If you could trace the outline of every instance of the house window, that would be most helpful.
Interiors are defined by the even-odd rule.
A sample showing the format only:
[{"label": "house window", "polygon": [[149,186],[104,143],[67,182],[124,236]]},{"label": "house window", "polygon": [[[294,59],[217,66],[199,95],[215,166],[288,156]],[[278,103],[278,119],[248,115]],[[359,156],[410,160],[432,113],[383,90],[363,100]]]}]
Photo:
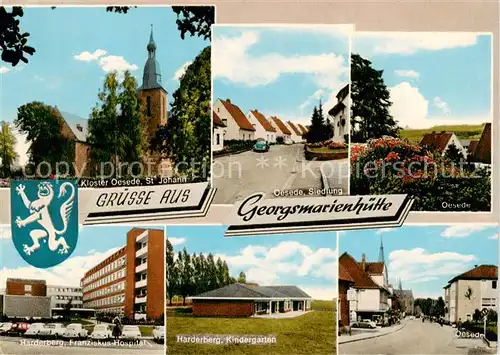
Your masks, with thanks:
[{"label": "house window", "polygon": [[227,126],[227,119],[222,119],[223,124],[226,126]]},{"label": "house window", "polygon": [[493,280],[492,283],[492,288],[495,289],[497,288],[497,280]]},{"label": "house window", "polygon": [[26,292],[30,292],[30,294],[32,290],[32,286],[30,285],[24,285],[24,291]]},{"label": "house window", "polygon": [[[220,108],[217,108],[217,113],[221,112],[220,111]],[[223,121],[224,121],[224,120],[223,119]]]},{"label": "house window", "polygon": [[151,116],[151,97],[149,96],[147,96],[147,115],[150,116]]},{"label": "house window", "polygon": [[216,144],[219,145],[220,143],[220,136],[219,132],[216,136]]}]

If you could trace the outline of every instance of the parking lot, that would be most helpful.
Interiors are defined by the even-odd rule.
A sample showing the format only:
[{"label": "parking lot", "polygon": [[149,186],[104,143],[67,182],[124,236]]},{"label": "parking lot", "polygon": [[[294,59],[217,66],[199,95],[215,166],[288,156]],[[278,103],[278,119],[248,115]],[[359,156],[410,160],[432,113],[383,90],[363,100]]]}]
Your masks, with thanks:
[{"label": "parking lot", "polygon": [[164,354],[164,344],[158,344],[151,339],[128,340],[119,340],[97,341],[89,339],[81,340],[39,339],[20,337],[0,336],[0,354],[24,354],[43,355],[84,354],[145,354]]}]

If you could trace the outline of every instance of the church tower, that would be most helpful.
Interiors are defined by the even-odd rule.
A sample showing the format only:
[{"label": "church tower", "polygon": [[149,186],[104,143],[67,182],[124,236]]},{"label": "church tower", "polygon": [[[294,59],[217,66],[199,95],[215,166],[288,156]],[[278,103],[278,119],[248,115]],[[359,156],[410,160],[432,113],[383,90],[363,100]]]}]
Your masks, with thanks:
[{"label": "church tower", "polygon": [[379,262],[382,262],[384,266],[384,274],[385,282],[388,283],[388,275],[387,266],[385,262],[385,255],[383,243],[382,236],[380,240],[379,257]]},{"label": "church tower", "polygon": [[161,72],[159,63],[156,59],[156,51],[157,47],[153,37],[153,29],[151,24],[151,32],[149,42],[147,46],[148,57],[144,67],[142,83],[138,90],[138,95],[144,105],[144,116],[149,142],[155,135],[159,124],[164,126],[167,122],[167,112],[168,108],[167,103],[167,91],[162,87],[161,80]]}]

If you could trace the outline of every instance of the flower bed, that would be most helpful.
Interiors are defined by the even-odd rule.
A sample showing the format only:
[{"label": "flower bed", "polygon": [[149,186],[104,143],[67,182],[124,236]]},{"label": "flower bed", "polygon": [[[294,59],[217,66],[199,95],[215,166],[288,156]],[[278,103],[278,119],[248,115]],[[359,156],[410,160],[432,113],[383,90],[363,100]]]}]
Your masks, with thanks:
[{"label": "flower bed", "polygon": [[314,143],[310,143],[306,144],[306,147],[311,148],[311,150],[313,150],[317,148],[326,148],[334,150],[341,149],[347,149],[347,145],[345,143],[341,142],[334,142],[329,140],[327,141],[320,142]]},{"label": "flower bed", "polygon": [[[461,167],[453,164],[439,153],[430,151],[420,146],[398,138],[389,137],[369,140],[365,146],[356,145],[351,147],[351,195],[394,194],[410,194],[416,198],[412,209],[423,211],[489,211],[491,207],[491,186],[490,173],[485,169],[474,170],[469,166],[465,165]],[[449,209],[452,203],[454,209]]]},{"label": "flower bed", "polygon": [[256,141],[252,140],[225,140],[225,145],[221,151],[214,151],[213,154],[214,157],[227,155],[230,154],[236,154],[238,153],[247,151],[252,149]]},{"label": "flower bed", "polygon": [[348,156],[348,149],[331,149],[327,147],[315,148],[311,148],[305,145],[304,153],[306,160],[313,160],[324,161],[333,160],[346,159]]}]

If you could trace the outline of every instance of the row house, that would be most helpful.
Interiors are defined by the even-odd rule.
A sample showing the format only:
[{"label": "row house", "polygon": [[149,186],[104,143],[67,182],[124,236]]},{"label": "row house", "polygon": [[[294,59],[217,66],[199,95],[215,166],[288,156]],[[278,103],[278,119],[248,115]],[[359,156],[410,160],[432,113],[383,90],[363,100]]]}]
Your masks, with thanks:
[{"label": "row house", "polygon": [[288,120],[287,124],[290,129],[291,135],[291,139],[293,143],[301,143],[303,140],[302,135],[303,135],[297,125],[289,121]]},{"label": "row house", "polygon": [[498,267],[494,265],[476,265],[475,267],[451,279],[444,288],[445,314],[445,319],[447,322],[454,323],[467,321],[471,321],[476,310],[490,309],[497,310],[498,284]]},{"label": "row house", "polygon": [[349,133],[349,128],[350,106],[349,102],[350,98],[349,93],[349,84],[341,89],[336,95],[337,101],[334,107],[329,110],[328,113],[331,118],[333,135],[332,140],[338,142],[346,142],[345,138]]},{"label": "row house", "polygon": [[232,103],[230,99],[223,100],[217,99],[213,107],[214,111],[221,120],[226,125],[225,132],[225,140],[254,140],[257,138],[255,133],[256,131],[256,124],[252,124],[238,106]]},{"label": "row house", "polygon": [[276,129],[277,133],[277,138],[282,138],[285,144],[289,144],[293,143],[292,138],[292,134],[291,132],[282,120],[277,117],[271,117],[270,122],[272,126]]},{"label": "row house", "polygon": [[276,130],[265,116],[256,109],[254,110],[250,110],[248,116],[247,116],[249,120],[256,129],[256,133],[255,134],[257,139],[263,139],[270,143],[276,143]]},{"label": "row house", "polygon": [[223,150],[224,146],[224,140],[226,132],[226,128],[227,126],[225,122],[216,114],[218,113],[213,112],[213,140],[212,144],[213,148],[213,151],[216,152]]},{"label": "row house", "polygon": [[[339,268],[343,273],[344,285],[343,289],[339,289],[339,297],[341,301],[341,307],[340,311],[342,326],[349,326],[350,322],[368,319],[374,319],[375,317],[382,316],[391,308],[391,292],[386,277],[387,273],[385,262],[379,262],[371,263],[367,262],[365,254],[362,255],[362,261],[358,262],[349,254],[344,252],[339,259]],[[341,299],[346,299],[343,303]]]},{"label": "row house", "polygon": [[430,148],[439,152],[444,156],[449,147],[453,145],[460,151],[464,159],[468,159],[467,158],[468,153],[466,148],[462,144],[458,138],[453,132],[445,131],[438,132],[432,131],[434,132],[425,134],[420,143],[420,146],[424,146]]}]

